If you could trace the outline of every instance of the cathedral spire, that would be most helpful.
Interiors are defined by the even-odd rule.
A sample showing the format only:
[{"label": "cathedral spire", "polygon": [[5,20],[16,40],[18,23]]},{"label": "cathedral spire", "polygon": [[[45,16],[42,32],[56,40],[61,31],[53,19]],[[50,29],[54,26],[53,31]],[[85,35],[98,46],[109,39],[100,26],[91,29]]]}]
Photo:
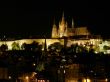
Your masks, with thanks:
[{"label": "cathedral spire", "polygon": [[59,25],[58,33],[59,37],[62,37],[66,35],[65,31],[66,27],[66,23],[64,15],[64,11],[62,14],[61,22],[60,20]]},{"label": "cathedral spire", "polygon": [[57,27],[55,23],[55,18],[53,22],[52,34],[52,38],[57,38],[58,36],[58,31]]},{"label": "cathedral spire", "polygon": [[62,14],[62,20],[63,22],[65,18],[64,15],[64,11]]},{"label": "cathedral spire", "polygon": [[74,19],[72,17],[72,28],[74,28]]},{"label": "cathedral spire", "polygon": [[63,11],[62,16],[64,19],[64,13]]}]

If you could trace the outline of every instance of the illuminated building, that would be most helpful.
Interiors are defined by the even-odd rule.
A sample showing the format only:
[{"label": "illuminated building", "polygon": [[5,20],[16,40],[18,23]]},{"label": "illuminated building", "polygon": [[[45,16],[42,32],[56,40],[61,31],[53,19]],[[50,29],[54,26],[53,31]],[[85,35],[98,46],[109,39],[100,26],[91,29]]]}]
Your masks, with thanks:
[{"label": "illuminated building", "polygon": [[[66,46],[69,47],[74,44],[83,45],[83,46],[87,46],[88,50],[89,49],[91,44],[92,44],[94,48],[96,53],[103,52],[106,54],[110,54],[110,41],[103,41],[100,37],[98,38],[90,37],[90,38],[88,37],[92,35],[91,34],[87,29],[87,27],[76,27],[75,29],[74,25],[74,21],[72,19],[72,23],[71,27],[68,27],[68,25],[67,21],[65,21],[64,17],[64,13],[61,20],[59,23],[59,27],[58,28],[56,24],[54,23],[56,22],[54,22],[52,30],[52,38],[48,39],[44,38],[40,39],[26,39],[14,40],[0,41],[0,46],[2,46],[2,44],[7,44],[8,48],[8,50],[13,50],[13,43],[15,45],[19,45],[19,47],[17,46],[14,47],[16,50],[22,50],[22,48],[21,48],[23,44],[23,43],[30,44],[34,42],[34,41],[39,43],[39,44],[43,45],[43,46],[42,50],[47,51],[49,45],[54,44],[52,43],[58,42],[62,44],[63,45],[65,45],[65,38],[63,37],[67,37],[66,39],[67,43]],[[71,65],[67,65],[70,67],[66,70],[62,70],[62,69],[59,71],[63,71],[64,75],[65,73],[66,78],[66,82],[77,82],[77,81],[81,76],[79,74],[80,69],[79,69],[80,64],[73,64]],[[28,75],[24,76],[26,77],[22,77],[22,80],[24,80],[24,82],[29,82],[30,78],[30,76]],[[87,78],[82,79],[81,77],[82,81],[83,82],[91,82],[91,79]],[[38,79],[38,82],[45,82],[45,80],[43,79]],[[79,39],[73,38],[76,36],[82,36],[77,38]],[[36,66],[36,64],[34,63],[31,65]],[[9,76],[9,79],[11,79],[11,76]],[[109,79],[105,79],[106,82]],[[1,75],[2,73],[4,71],[1,71]],[[3,75],[0,76],[1,78]],[[8,75],[4,76],[7,77],[7,76]],[[84,36],[86,37],[81,37]],[[104,48],[105,46],[105,50]],[[36,82],[36,79],[35,80]]]},{"label": "illuminated building", "polygon": [[[74,21],[72,18],[71,25],[68,25],[68,22],[65,20],[64,13],[63,13],[62,17],[58,24],[60,25],[56,25],[55,23],[55,19],[54,22],[52,30],[51,37],[50,39],[45,38],[47,39],[44,38],[36,39],[37,38],[33,39],[26,39],[10,40],[2,41],[1,39],[0,43],[0,47],[3,44],[7,44],[8,48],[8,50],[12,50],[12,45],[15,41],[17,45],[18,43],[20,48],[16,47],[16,49],[20,50],[22,49],[21,47],[23,43],[30,44],[34,41],[40,43],[38,44],[43,45],[43,49],[41,50],[44,50],[45,41],[46,39],[46,41],[47,49],[49,45],[54,43],[57,42],[62,43],[60,44],[65,45],[65,38],[63,37],[66,37],[66,46],[69,47],[73,44],[76,44],[85,46],[85,44],[90,44],[88,45],[92,44],[94,48],[96,53],[100,52],[104,52],[106,55],[106,53],[110,53],[110,49],[104,50],[104,48],[102,47],[106,46],[110,47],[109,43],[110,41],[103,41],[103,40],[100,35],[95,35],[91,34],[87,28],[88,27],[82,27],[84,26],[79,27],[75,27]],[[4,38],[6,38],[5,36]]]},{"label": "illuminated building", "polygon": [[87,29],[87,27],[76,27],[75,29],[74,25],[74,21],[72,18],[72,23],[71,27],[68,26],[68,22],[66,21],[64,17],[64,13],[63,13],[61,21],[59,23],[59,27],[56,27],[58,26],[54,23],[56,22],[54,22],[52,30],[52,38],[58,38],[69,37],[73,36],[86,35],[86,36],[90,35],[90,33]]}]

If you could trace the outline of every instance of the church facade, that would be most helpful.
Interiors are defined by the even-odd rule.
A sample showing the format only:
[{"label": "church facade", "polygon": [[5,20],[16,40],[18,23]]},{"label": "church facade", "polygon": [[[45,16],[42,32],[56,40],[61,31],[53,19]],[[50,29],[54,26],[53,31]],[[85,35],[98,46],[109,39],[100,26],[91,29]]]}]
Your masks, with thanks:
[{"label": "church facade", "polygon": [[90,33],[87,28],[88,27],[75,27],[74,25],[74,21],[72,18],[71,25],[69,28],[68,23],[65,19],[64,14],[65,13],[63,13],[61,21],[59,21],[59,25],[56,25],[54,20],[54,22],[52,30],[52,35],[51,33],[52,36],[50,37],[55,38],[60,38],[67,37],[78,36],[82,35],[86,36],[90,35]]}]

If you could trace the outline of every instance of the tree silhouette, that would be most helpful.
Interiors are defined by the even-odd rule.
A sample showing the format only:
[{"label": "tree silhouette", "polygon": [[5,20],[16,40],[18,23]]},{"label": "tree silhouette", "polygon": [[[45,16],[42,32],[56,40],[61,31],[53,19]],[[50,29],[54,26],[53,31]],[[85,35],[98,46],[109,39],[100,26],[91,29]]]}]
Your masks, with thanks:
[{"label": "tree silhouette", "polygon": [[24,50],[26,49],[26,45],[28,44],[24,43],[21,45],[21,49]]},{"label": "tree silhouette", "polygon": [[34,40],[31,44],[31,50],[36,51],[41,51],[42,49],[42,45],[39,45],[39,43],[35,41]]},{"label": "tree silhouette", "polygon": [[1,51],[7,51],[8,49],[8,48],[7,44],[2,44],[0,48]]},{"label": "tree silhouette", "polygon": [[41,51],[42,49],[42,44],[41,46],[38,42],[34,41],[30,44],[23,43],[21,46],[21,49],[24,50],[26,50],[37,51]]},{"label": "tree silhouette", "polygon": [[62,43],[56,42],[54,43],[50,45],[49,45],[48,49],[50,50],[61,51],[61,50],[63,47],[64,46],[60,44]]},{"label": "tree silhouette", "polygon": [[20,46],[19,43],[15,42],[13,42],[12,45],[12,50],[20,50]]}]

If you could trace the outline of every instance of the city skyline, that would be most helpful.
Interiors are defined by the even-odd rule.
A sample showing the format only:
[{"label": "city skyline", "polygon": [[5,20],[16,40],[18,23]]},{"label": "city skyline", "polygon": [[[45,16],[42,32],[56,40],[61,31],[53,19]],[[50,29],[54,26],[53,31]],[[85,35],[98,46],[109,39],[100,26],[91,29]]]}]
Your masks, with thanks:
[{"label": "city skyline", "polygon": [[[16,1],[18,0],[10,1],[12,0],[6,1],[6,0],[1,2],[0,17],[1,22],[0,23],[0,82],[110,82],[110,42],[109,21],[110,17],[108,2],[103,1],[99,1],[77,0],[70,0],[72,1],[66,0],[39,0],[41,1],[36,0]],[[109,37],[105,39],[105,37]]]},{"label": "city skyline", "polygon": [[14,36],[21,35],[19,36],[26,35],[34,35],[41,36],[43,35],[51,37],[51,32],[54,19],[56,20],[56,23],[59,22],[60,19],[62,15],[62,11],[63,12],[65,13],[65,17],[70,24],[71,22],[71,18],[73,18],[76,26],[87,26],[89,30],[93,32],[92,33],[100,34],[105,36],[110,35],[108,30],[109,24],[107,20],[108,18],[109,20],[109,14],[107,9],[109,8],[106,6],[103,7],[102,4],[107,4],[104,2],[99,2],[77,1],[72,2],[70,1],[65,1],[59,0],[61,1],[39,1],[41,2],[33,1],[29,1],[31,2],[25,1],[27,2],[23,1],[22,4],[20,1],[15,4],[14,4],[10,2],[10,6],[7,2],[6,7],[3,7],[3,11],[1,17],[2,23],[1,21],[0,27],[2,28],[0,31],[1,35]]}]

